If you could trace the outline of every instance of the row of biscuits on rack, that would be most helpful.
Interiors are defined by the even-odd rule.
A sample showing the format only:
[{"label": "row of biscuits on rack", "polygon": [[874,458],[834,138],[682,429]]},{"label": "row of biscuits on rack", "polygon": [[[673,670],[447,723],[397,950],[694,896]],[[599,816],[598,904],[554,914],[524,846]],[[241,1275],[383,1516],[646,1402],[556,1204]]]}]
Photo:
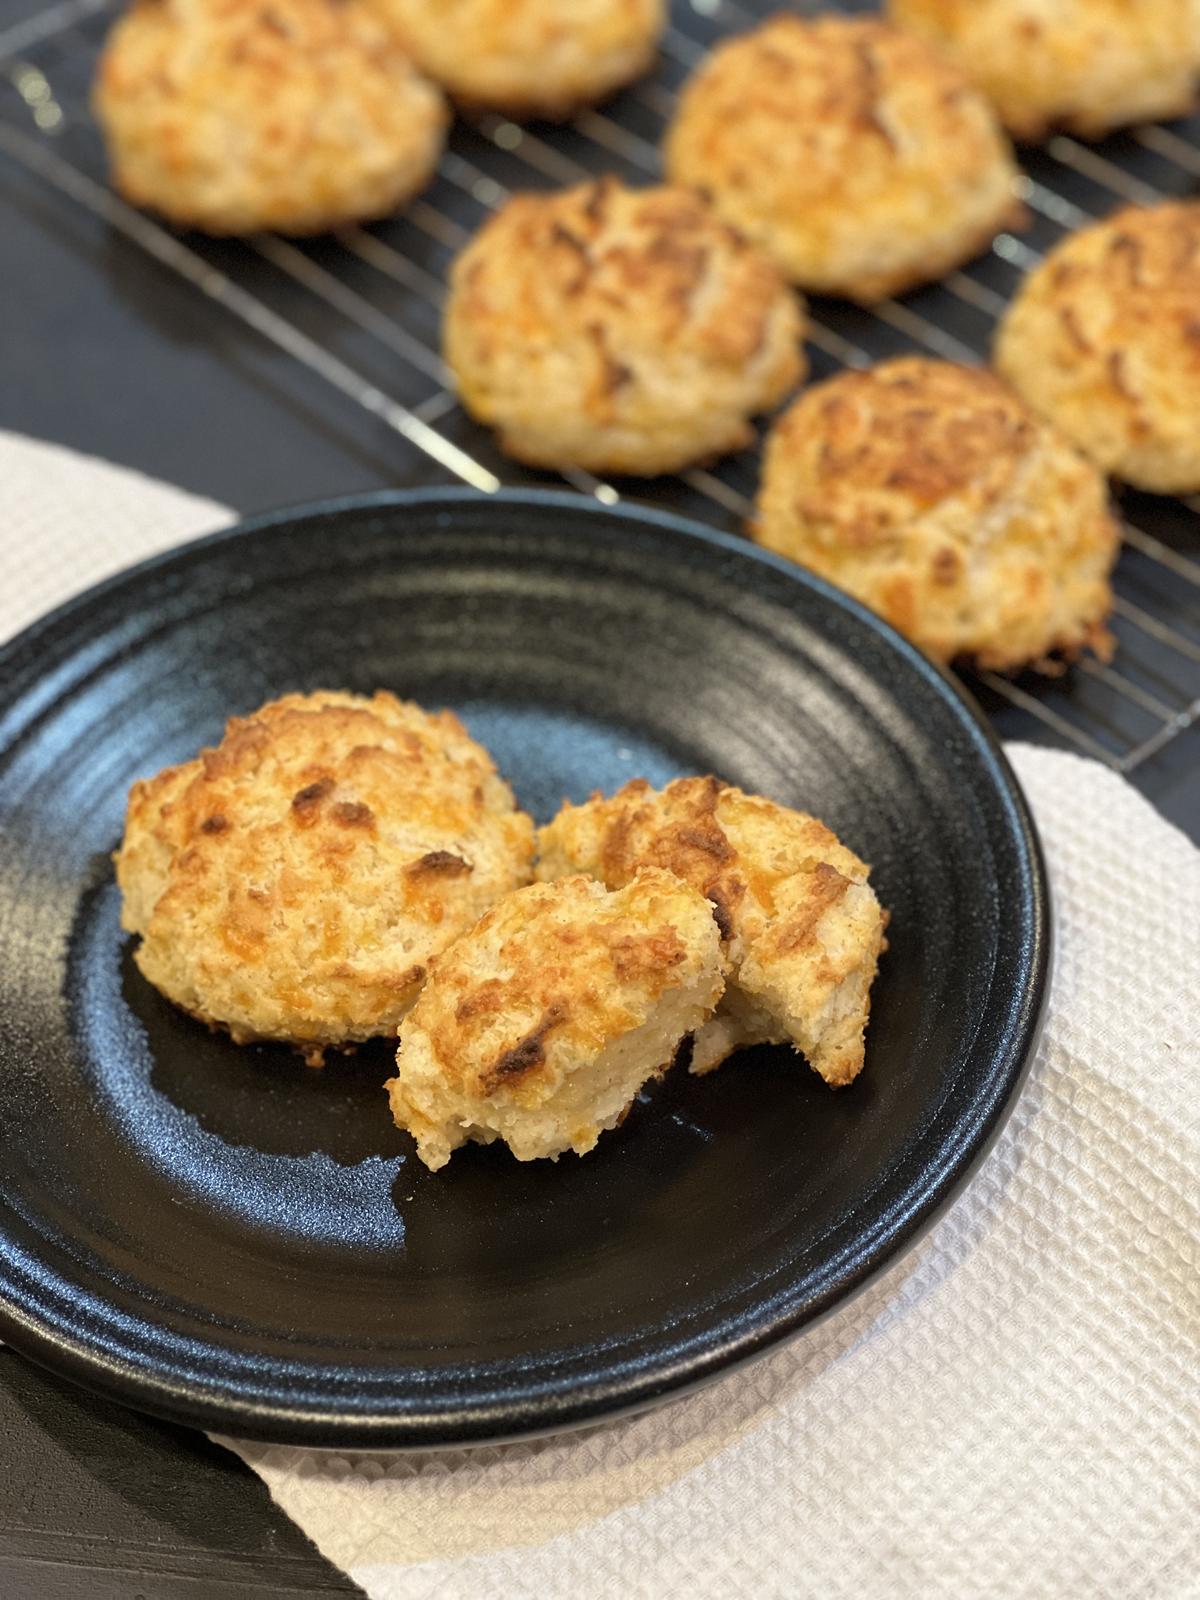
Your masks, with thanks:
[{"label": "row of biscuits on rack", "polygon": [[[663,148],[668,186],[631,190],[612,177],[554,194],[514,196],[487,222],[452,267],[442,343],[463,404],[513,457],[536,467],[652,477],[753,444],[752,417],[773,411],[806,376],[804,290],[868,302],[942,276],[1021,222],[1021,175],[992,103],[1022,137],[1057,123],[1096,133],[1117,120],[1184,109],[1194,88],[1200,48],[1164,4],[1139,32],[1129,8],[1079,1],[1069,36],[1044,21],[1017,32],[1046,71],[1003,76],[1005,26],[1019,22],[1025,0],[968,5],[892,0],[897,26],[871,18],[777,16],[716,48],[685,87]],[[803,392],[769,433],[753,535],[849,590],[943,663],[965,658],[998,670],[1055,669],[1084,650],[1111,654],[1109,576],[1120,544],[1104,474],[1162,493],[1200,490],[1200,205],[1181,203],[1123,213],[1067,239],[1026,280],[997,333],[994,374],[913,358],[839,376]],[[621,56],[628,77],[648,64],[663,17],[658,6],[518,4],[506,28],[480,0],[437,6],[391,0],[389,35],[377,0],[332,7],[314,0],[169,0],[130,13],[107,49],[97,100],[123,191],[186,222],[223,217],[225,229],[320,226],[388,209],[435,165],[445,119],[438,92],[413,66],[417,15],[458,21],[474,83],[438,72],[460,100],[521,113],[562,111],[625,80],[600,71],[600,39],[642,39]],[[398,133],[406,100],[431,104],[420,157],[403,171],[355,117],[372,82]],[[528,61],[538,39],[543,49],[541,102],[498,72],[497,53]],[[987,22],[989,99],[964,75]],[[554,63],[594,64],[589,86]],[[318,91],[339,115],[304,116]],[[375,41],[361,72],[359,30]]]},{"label": "row of biscuits on rack", "polygon": [[[1200,489],[1200,203],[1126,210],[1065,240],[1027,279],[997,330],[994,372],[914,356],[843,373],[803,390],[768,432],[752,535],[769,549],[800,562],[857,597],[943,663],[966,657],[997,671],[1032,665],[1052,671],[1085,649],[1109,657],[1110,574],[1121,539],[1105,473],[1160,491]],[[619,474],[665,474],[754,442],[751,416],[773,409],[804,376],[804,307],[766,255],[720,221],[693,192],[674,188],[631,190],[610,177],[553,195],[517,196],[489,220],[453,266],[443,346],[465,408],[497,431],[502,449],[530,465]]]},{"label": "row of biscuits on rack", "polygon": [[[783,264],[803,287],[870,296],[929,278],[989,242],[1000,219],[1013,214],[1014,159],[1001,128],[1026,141],[1060,127],[1093,137],[1130,122],[1180,115],[1194,105],[1200,73],[1200,26],[1193,0],[1075,0],[1051,8],[1036,0],[885,0],[890,21],[783,13],[715,50],[686,89],[667,152],[673,179],[713,189],[726,216],[756,238],[766,229]],[[133,0],[106,42],[94,102],[109,145],[114,181],[126,196],[184,226],[232,234],[268,229],[304,234],[389,214],[431,180],[444,142],[451,99],[466,112],[495,111],[514,119],[562,118],[609,95],[651,70],[668,21],[666,0]],[[812,204],[825,190],[827,240],[803,214],[780,220],[798,175]],[[865,198],[876,226],[852,215]],[[745,14],[728,2],[715,8],[738,19]]]},{"label": "row of biscuits on rack", "polygon": [[517,118],[560,117],[609,95],[653,66],[665,18],[665,0],[133,0],[109,34],[99,65],[92,102],[107,142],[114,184],[128,201],[157,211],[177,226],[228,236],[271,230],[301,236],[387,216],[407,203],[433,180],[451,119],[451,100],[466,112],[499,111]]}]

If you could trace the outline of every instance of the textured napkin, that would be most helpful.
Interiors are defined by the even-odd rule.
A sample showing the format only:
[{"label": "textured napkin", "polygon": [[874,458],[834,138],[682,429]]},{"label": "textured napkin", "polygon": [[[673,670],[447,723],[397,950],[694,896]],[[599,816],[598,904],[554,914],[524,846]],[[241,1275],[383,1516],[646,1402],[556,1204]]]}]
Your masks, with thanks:
[{"label": "textured napkin", "polygon": [[[1045,1036],[1026,1088],[1003,1135],[966,1192],[923,1242],[868,1291],[800,1340],[694,1396],[637,1418],[546,1441],[405,1457],[327,1454],[222,1440],[264,1477],[272,1494],[326,1555],[377,1600],[535,1597],[539,1600],[661,1600],[683,1594],[732,1600],[1087,1600],[1198,1600],[1200,1588],[1200,854],[1119,777],[1074,756],[1017,745],[1008,751],[1030,797],[1047,851],[1057,916],[1056,968]],[[226,520],[223,508],[69,453],[0,435],[0,634],[121,565]]]}]

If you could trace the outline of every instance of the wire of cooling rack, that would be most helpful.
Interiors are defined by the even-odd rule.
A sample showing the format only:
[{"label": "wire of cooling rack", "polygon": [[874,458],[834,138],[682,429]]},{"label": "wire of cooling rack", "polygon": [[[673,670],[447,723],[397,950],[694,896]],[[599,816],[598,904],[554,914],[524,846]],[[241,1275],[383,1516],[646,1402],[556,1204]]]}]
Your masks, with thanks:
[{"label": "wire of cooling rack", "polygon": [[[644,182],[659,176],[659,142],[681,81],[720,36],[755,22],[764,11],[725,0],[694,0],[675,7],[657,76],[635,85],[608,108],[581,111],[568,126],[547,131],[489,115],[457,129],[431,189],[393,221],[302,244],[263,234],[239,243],[184,239],[119,200],[105,183],[103,151],[87,110],[87,91],[114,0],[62,0],[0,34],[0,77],[13,91],[0,100],[0,150],[80,205],[466,483],[487,491],[531,476],[499,458],[490,439],[463,415],[440,355],[438,331],[446,265],[480,223],[514,189],[573,183],[607,169]],[[1166,127],[1144,126],[1096,148],[1060,134],[1029,160],[1024,195],[1034,221],[1029,235],[1000,234],[988,255],[929,288],[864,310],[820,301],[811,307],[810,346],[815,377],[913,349],[959,362],[981,362],[1014,286],[1062,234],[1125,202],[1146,203],[1189,191],[1200,176],[1200,118]],[[1125,549],[1116,577],[1115,627],[1120,647],[1113,666],[1086,660],[1064,679],[1048,682],[979,674],[984,699],[1030,719],[1044,735],[1131,774],[1200,720],[1200,502],[1151,501],[1141,496],[1125,506]],[[754,461],[745,455],[633,492],[722,525],[741,528],[753,511]],[[612,504],[627,492],[581,471],[561,475],[576,488]]]}]

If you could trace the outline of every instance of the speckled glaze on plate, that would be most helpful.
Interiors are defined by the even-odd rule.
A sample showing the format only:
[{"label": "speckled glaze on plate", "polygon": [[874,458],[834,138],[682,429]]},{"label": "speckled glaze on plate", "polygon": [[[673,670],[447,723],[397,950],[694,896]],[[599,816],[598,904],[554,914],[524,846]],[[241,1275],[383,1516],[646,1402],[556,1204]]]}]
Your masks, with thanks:
[{"label": "speckled glaze on plate", "polygon": [[[66,606],[11,644],[0,666],[0,1339],[81,1384],[172,1420],[280,1442],[407,1448],[545,1432],[639,1407],[713,1377],[810,1324],[895,1259],[957,1190],[998,1129],[1034,1048],[1050,945],[1044,871],[1026,807],[997,745],[953,684],[851,600],[755,548],[664,515],[555,494],[425,491],[370,498],[260,519],[134,569]],[[431,1175],[390,1123],[381,1084],[392,1066],[386,1043],[312,1072],[282,1047],[239,1049],[176,1012],[139,978],[120,930],[111,863],[129,782],[218,738],[225,717],[290,689],[378,687],[460,711],[537,817],[626,778],[708,771],[821,815],[866,860],[893,919],[860,1080],[835,1094],[787,1050],[758,1048],[702,1080],[671,1073],[589,1157],[518,1165],[502,1147],[469,1148]]]}]

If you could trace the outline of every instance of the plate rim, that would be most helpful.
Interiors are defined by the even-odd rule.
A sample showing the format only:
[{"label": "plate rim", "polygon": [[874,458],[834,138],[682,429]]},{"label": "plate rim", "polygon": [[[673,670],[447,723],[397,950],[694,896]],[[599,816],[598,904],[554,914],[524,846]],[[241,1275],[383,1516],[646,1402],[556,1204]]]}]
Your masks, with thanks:
[{"label": "plate rim", "polygon": [[[0,782],[12,744],[28,724],[8,728],[11,712],[46,669],[39,646],[50,637],[61,637],[70,658],[72,628],[94,606],[152,574],[272,529],[324,517],[434,505],[449,508],[494,503],[634,521],[767,567],[856,618],[898,650],[950,707],[971,734],[1010,820],[1010,830],[1028,886],[1028,982],[1018,997],[993,1091],[982,1107],[972,1104],[971,1133],[906,1215],[866,1257],[836,1271],[819,1295],[799,1309],[762,1316],[753,1329],[630,1378],[589,1387],[581,1394],[492,1399],[474,1412],[325,1410],[254,1400],[147,1372],[25,1314],[8,1300],[7,1284],[0,1278],[0,1339],[36,1363],[88,1391],[167,1421],[262,1442],[325,1449],[363,1448],[402,1451],[495,1443],[552,1434],[643,1411],[668,1398],[683,1397],[815,1327],[862,1292],[908,1253],[953,1204],[989,1153],[1015,1106],[1036,1054],[1044,1022],[1053,954],[1054,924],[1045,856],[1028,801],[1000,742],[966,687],[861,603],[814,574],[742,537],[630,499],[611,505],[573,491],[507,487],[490,493],[450,485],[342,495],[261,512],[155,553],[70,596],[0,646]],[[4,1226],[0,1218],[0,1272],[10,1270]]]}]

